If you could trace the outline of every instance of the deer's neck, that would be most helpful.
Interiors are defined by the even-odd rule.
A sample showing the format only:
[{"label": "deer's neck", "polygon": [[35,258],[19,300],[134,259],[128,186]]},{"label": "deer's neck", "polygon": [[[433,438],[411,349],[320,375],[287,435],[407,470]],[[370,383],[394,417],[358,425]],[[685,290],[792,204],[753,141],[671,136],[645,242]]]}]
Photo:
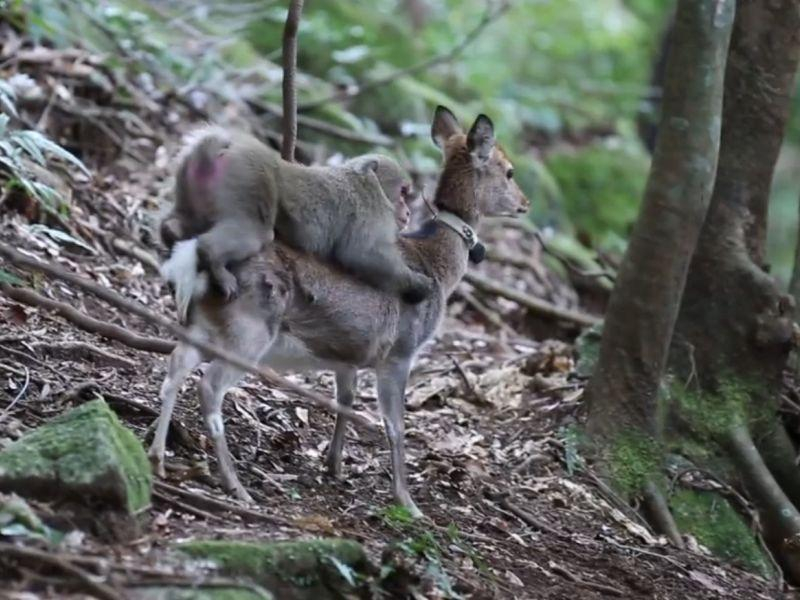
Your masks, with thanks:
[{"label": "deer's neck", "polygon": [[450,295],[465,273],[468,266],[469,247],[463,237],[452,228],[438,220],[432,219],[423,225],[419,231],[404,236],[409,244],[415,248],[417,260],[423,264],[427,273],[440,285],[446,296]]}]

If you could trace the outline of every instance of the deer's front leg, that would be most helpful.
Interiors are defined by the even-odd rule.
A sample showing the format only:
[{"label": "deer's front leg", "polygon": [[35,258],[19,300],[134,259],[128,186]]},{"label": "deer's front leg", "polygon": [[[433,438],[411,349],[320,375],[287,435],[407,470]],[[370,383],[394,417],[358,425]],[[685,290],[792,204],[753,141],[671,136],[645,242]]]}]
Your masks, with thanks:
[{"label": "deer's front leg", "polygon": [[392,468],[394,500],[408,509],[413,517],[418,518],[424,516],[412,499],[408,490],[404,443],[404,397],[410,366],[410,360],[403,360],[389,363],[376,369],[377,374],[378,398],[390,449]]}]

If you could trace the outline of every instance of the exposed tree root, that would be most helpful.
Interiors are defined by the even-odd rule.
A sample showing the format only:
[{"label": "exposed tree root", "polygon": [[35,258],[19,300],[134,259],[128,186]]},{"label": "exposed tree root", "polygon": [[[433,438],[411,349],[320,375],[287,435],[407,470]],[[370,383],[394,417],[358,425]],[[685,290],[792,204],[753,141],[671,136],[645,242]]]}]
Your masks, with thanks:
[{"label": "exposed tree root", "polygon": [[644,502],[644,507],[647,518],[652,524],[656,531],[666,536],[672,544],[679,548],[684,548],[684,543],[681,534],[663,495],[656,485],[651,480],[645,484],[643,492]]},{"label": "exposed tree root", "polygon": [[740,476],[750,496],[759,510],[767,529],[767,540],[793,581],[800,581],[800,514],[773,477],[753,441],[746,425],[737,425],[727,433],[722,441]]},{"label": "exposed tree root", "polygon": [[15,301],[37,308],[41,307],[55,312],[81,329],[119,342],[134,349],[165,354],[171,353],[175,346],[174,342],[166,340],[141,336],[124,328],[105,321],[101,321],[85,314],[65,303],[47,298],[27,288],[18,288],[3,284],[0,288],[5,295]]}]

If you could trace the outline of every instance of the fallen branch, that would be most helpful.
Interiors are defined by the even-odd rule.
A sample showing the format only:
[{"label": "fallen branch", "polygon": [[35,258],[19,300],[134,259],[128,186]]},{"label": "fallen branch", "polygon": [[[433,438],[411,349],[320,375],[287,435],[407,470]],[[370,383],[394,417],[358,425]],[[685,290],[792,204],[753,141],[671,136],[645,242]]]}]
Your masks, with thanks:
[{"label": "fallen branch", "polygon": [[66,558],[31,548],[19,546],[10,543],[0,542],[0,556],[13,558],[30,563],[54,567],[72,576],[80,582],[86,592],[95,597],[105,600],[122,600],[123,596],[111,587],[97,581],[95,577],[73,564]]},{"label": "fallen branch", "polygon": [[302,528],[289,520],[273,515],[269,515],[240,506],[228,499],[224,500],[219,500],[206,495],[188,490],[159,481],[154,481],[154,487],[155,491],[180,497],[196,506],[201,506],[209,510],[229,512],[239,515],[246,520],[281,525],[281,526]]},{"label": "fallen branch", "polygon": [[463,279],[480,290],[501,296],[513,301],[540,316],[558,320],[573,322],[583,326],[590,326],[600,323],[600,319],[592,315],[569,309],[564,309],[520,291],[515,290],[476,272],[467,272]]},{"label": "fallen branch", "polygon": [[466,49],[483,31],[486,27],[499,18],[510,6],[509,1],[503,1],[494,9],[489,8],[474,28],[468,32],[460,42],[447,51],[405,68],[399,69],[381,77],[344,91],[335,93],[323,98],[305,103],[300,106],[300,111],[307,111],[329,103],[353,98],[375,88],[383,86],[396,80],[428,69],[439,64],[450,62]]},{"label": "fallen branch", "polygon": [[220,360],[246,372],[258,376],[268,384],[301,397],[324,409],[343,415],[364,427],[377,429],[378,425],[373,419],[351,409],[339,406],[331,400],[291,382],[271,369],[261,367],[243,359],[234,353],[209,343],[168,319],[154,313],[137,303],[128,300],[111,290],[98,285],[78,275],[66,271],[59,266],[24,255],[5,243],[0,242],[0,255],[17,267],[41,272],[74,285],[129,313],[136,315],[147,321],[168,331],[182,342],[201,350],[205,356]]},{"label": "fallen branch", "polygon": [[141,336],[122,327],[90,317],[65,303],[47,298],[27,288],[18,288],[3,284],[0,288],[5,295],[15,301],[34,307],[41,307],[55,312],[73,324],[87,332],[98,334],[106,338],[117,341],[129,347],[139,350],[164,354],[170,354],[176,345],[173,341]]},{"label": "fallen branch", "polygon": [[649,520],[657,531],[665,535],[675,547],[683,549],[685,546],[681,534],[664,496],[654,482],[648,481],[645,485],[643,491],[644,506]]},{"label": "fallen branch", "polygon": [[39,342],[31,344],[31,348],[39,352],[67,360],[71,360],[84,359],[92,362],[104,364],[108,366],[120,368],[134,369],[138,366],[134,361],[108,352],[88,343],[79,341],[70,341],[66,342]]}]

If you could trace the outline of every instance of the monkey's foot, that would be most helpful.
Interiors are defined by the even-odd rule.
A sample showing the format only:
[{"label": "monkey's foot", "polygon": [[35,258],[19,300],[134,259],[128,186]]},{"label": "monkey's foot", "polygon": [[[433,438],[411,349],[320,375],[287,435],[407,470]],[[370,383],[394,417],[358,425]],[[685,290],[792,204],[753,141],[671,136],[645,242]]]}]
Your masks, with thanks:
[{"label": "monkey's foot", "polygon": [[333,453],[329,453],[326,457],[324,464],[326,474],[330,477],[337,480],[342,480],[343,472],[341,461],[341,456],[334,456]]},{"label": "monkey's foot", "polygon": [[233,300],[238,296],[239,288],[238,283],[234,275],[226,270],[219,270],[215,272],[214,281],[215,285],[227,303]]}]

